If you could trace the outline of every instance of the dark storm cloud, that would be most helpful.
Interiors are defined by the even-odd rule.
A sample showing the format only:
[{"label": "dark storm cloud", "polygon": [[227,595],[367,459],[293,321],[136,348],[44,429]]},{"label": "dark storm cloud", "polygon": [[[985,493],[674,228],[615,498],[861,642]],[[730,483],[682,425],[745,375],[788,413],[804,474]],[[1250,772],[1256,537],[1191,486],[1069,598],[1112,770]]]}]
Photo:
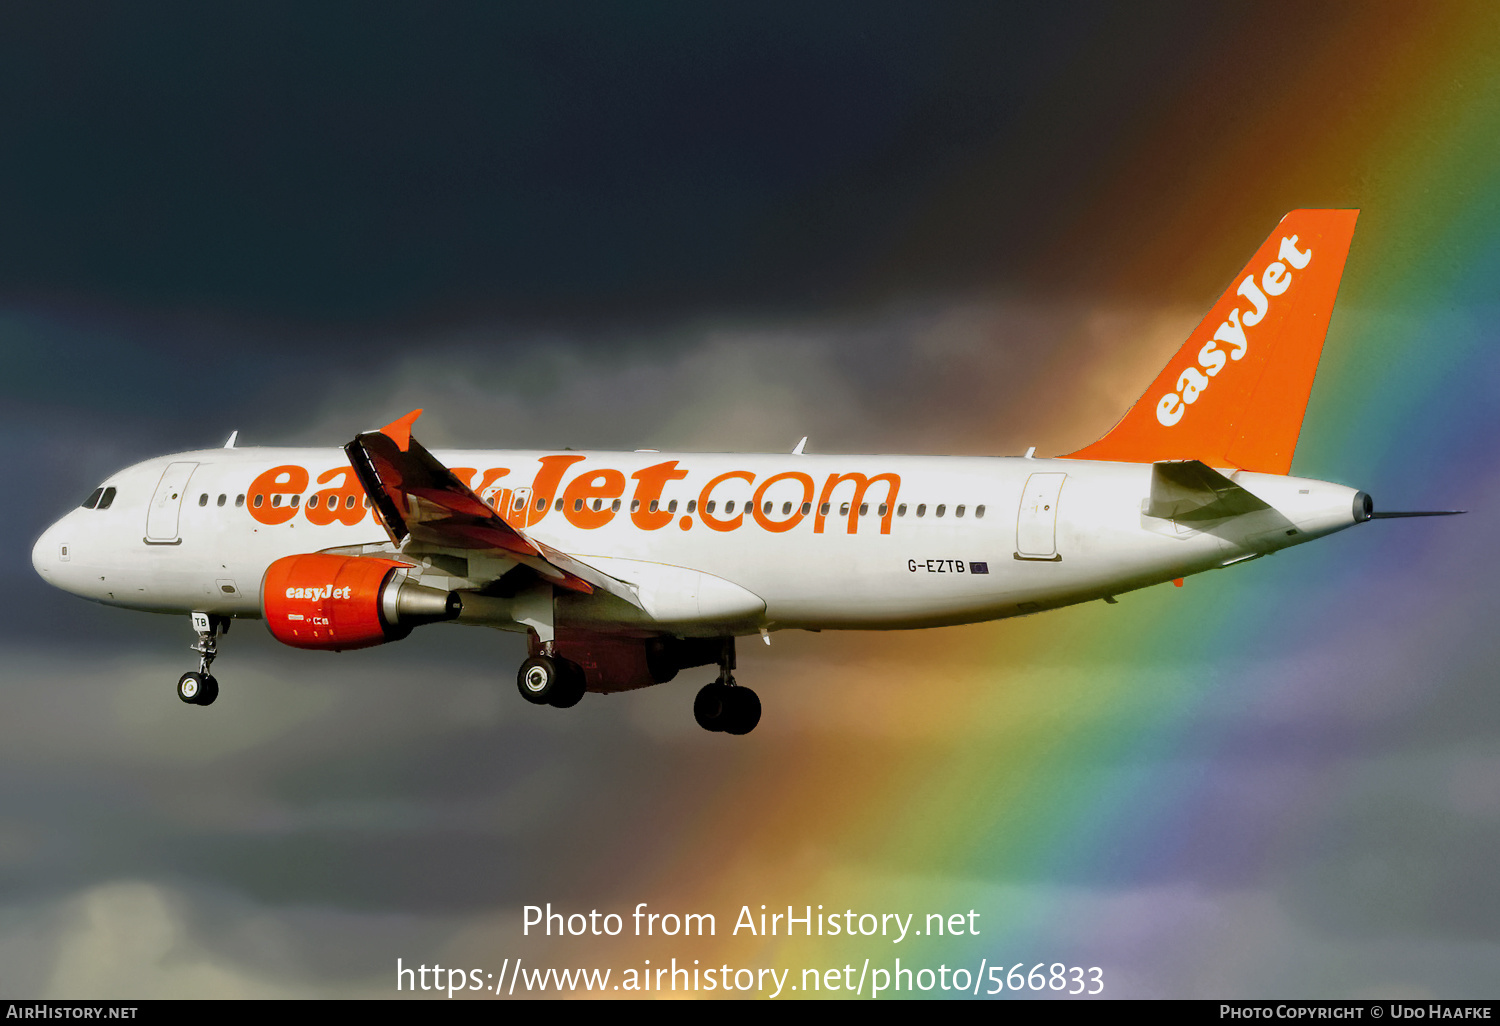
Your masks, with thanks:
[{"label": "dark storm cloud", "polygon": [[[0,37],[0,293],[23,303],[47,296],[229,317],[348,323],[515,314],[553,319],[827,301],[835,296],[970,284],[993,272],[1026,275],[1079,202],[1120,158],[1124,132],[1153,116],[1168,89],[1229,30],[1246,47],[1272,28],[1260,5],[1210,15],[1198,5],[754,5],[748,8],[605,4],[420,8],[392,4],[215,6],[51,4],[7,9]],[[1253,68],[1224,93],[1226,122],[1253,94]],[[1116,257],[1108,220],[1090,231]]]}]

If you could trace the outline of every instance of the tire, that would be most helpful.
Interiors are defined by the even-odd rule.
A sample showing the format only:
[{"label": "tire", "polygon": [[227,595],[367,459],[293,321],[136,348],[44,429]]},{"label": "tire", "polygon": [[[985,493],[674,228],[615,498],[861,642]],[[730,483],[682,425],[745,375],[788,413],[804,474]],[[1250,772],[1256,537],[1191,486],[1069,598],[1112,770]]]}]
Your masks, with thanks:
[{"label": "tire", "polygon": [[549,704],[554,691],[558,686],[560,675],[557,663],[551,658],[544,656],[530,657],[522,663],[518,672],[517,683],[518,689],[522,697],[532,704],[541,705]]},{"label": "tire", "polygon": [[731,689],[717,682],[711,682],[700,690],[695,698],[693,709],[694,717],[701,728],[712,732],[724,731],[729,708],[728,693]]},{"label": "tire", "polygon": [[200,697],[204,693],[207,679],[204,675],[196,672],[187,672],[180,677],[177,686],[177,694],[180,700],[186,704],[200,704]]},{"label": "tire", "polygon": [[219,686],[215,677],[210,675],[205,678],[203,686],[196,703],[201,706],[211,705],[219,695]]},{"label": "tire", "polygon": [[728,697],[726,722],[722,730],[732,735],[744,735],[750,733],[761,720],[761,705],[758,695],[752,690],[743,686],[732,688]]},{"label": "tire", "polygon": [[581,667],[567,660],[555,659],[560,677],[549,698],[549,703],[558,708],[569,708],[578,704],[586,692],[587,686],[585,673]]}]

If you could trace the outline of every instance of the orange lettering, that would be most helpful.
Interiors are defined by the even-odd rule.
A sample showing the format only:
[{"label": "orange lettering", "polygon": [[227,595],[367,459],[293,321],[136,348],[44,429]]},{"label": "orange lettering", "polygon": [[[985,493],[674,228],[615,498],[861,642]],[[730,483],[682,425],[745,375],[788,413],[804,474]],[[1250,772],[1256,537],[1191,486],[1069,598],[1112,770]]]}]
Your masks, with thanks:
[{"label": "orange lettering", "polygon": [[336,477],[342,477],[338,487],[319,491],[309,499],[305,511],[305,516],[310,523],[321,526],[330,524],[336,521],[352,526],[360,522],[366,513],[362,500],[365,494],[363,488],[359,485],[351,467],[346,466],[332,469],[319,476],[316,483],[329,484]]},{"label": "orange lettering", "polygon": [[247,503],[251,516],[257,521],[267,525],[277,525],[287,522],[295,516],[297,509],[288,502],[272,503],[277,496],[299,495],[308,487],[309,475],[305,468],[293,465],[284,465],[269,469],[254,479],[247,493]]},{"label": "orange lettering", "polygon": [[664,486],[670,481],[680,480],[687,477],[687,471],[677,469],[677,461],[669,461],[639,470],[630,477],[638,482],[633,499],[633,507],[630,515],[633,523],[642,530],[656,530],[669,524],[675,516],[671,513],[659,508],[654,511],[650,508],[654,502],[659,505]]},{"label": "orange lettering", "polygon": [[551,509],[552,500],[562,476],[570,466],[585,459],[584,455],[552,455],[538,458],[542,465],[533,482],[532,491],[532,503],[536,508],[529,512],[528,523],[535,524],[544,518]]},{"label": "orange lettering", "polygon": [[698,502],[698,514],[705,524],[716,531],[725,532],[739,528],[745,514],[742,512],[729,519],[720,519],[712,515],[708,509],[709,497],[715,487],[727,480],[740,479],[753,484],[754,474],[747,471],[731,471],[720,475],[712,479],[701,492]]},{"label": "orange lettering", "polygon": [[505,506],[508,505],[511,493],[510,489],[500,489],[491,495],[485,495],[495,481],[509,474],[509,468],[492,468],[485,471],[478,487],[474,489],[475,493],[492,507],[503,514],[507,513]]},{"label": "orange lettering", "polygon": [[[804,517],[803,508],[804,504],[811,502],[814,494],[814,483],[809,475],[799,472],[784,472],[768,478],[757,489],[752,500],[752,514],[756,522],[766,530],[775,533],[785,532],[796,526]],[[768,513],[763,512],[764,496],[770,487],[780,480],[798,480],[803,486],[803,496],[797,503],[794,511],[789,519],[780,521],[771,520]]]},{"label": "orange lettering", "polygon": [[856,490],[849,506],[847,533],[857,533],[858,527],[859,508],[870,485],[880,481],[887,483],[886,509],[881,521],[881,534],[889,534],[896,499],[900,485],[900,477],[893,473],[882,473],[869,478],[860,473],[831,474],[825,483],[815,516],[814,533],[823,533],[824,527],[823,505],[828,503],[835,488],[844,481],[854,481]]},{"label": "orange lettering", "polygon": [[581,473],[571,481],[564,494],[564,515],[571,524],[582,529],[594,529],[604,526],[614,517],[614,511],[609,503],[624,493],[626,482],[622,472],[611,469],[603,469],[588,473]]}]

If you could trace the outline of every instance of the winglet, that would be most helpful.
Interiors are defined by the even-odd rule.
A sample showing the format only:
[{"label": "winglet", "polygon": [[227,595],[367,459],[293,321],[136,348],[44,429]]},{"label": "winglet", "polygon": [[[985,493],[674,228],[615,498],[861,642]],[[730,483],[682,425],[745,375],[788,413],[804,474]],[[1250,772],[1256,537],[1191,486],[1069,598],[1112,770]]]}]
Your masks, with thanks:
[{"label": "winglet", "polygon": [[412,411],[403,417],[393,421],[380,429],[382,433],[394,441],[400,451],[406,452],[409,447],[412,427],[416,419],[422,414],[423,410],[419,408]]}]

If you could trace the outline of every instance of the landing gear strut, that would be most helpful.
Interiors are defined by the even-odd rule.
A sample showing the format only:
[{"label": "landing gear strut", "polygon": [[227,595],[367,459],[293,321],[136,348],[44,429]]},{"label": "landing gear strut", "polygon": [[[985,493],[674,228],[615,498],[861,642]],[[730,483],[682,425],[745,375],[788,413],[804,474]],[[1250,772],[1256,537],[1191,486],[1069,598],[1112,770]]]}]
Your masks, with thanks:
[{"label": "landing gear strut", "polygon": [[705,730],[736,735],[747,734],[755,728],[761,718],[761,704],[757,694],[749,688],[736,684],[732,672],[735,666],[734,639],[726,639],[719,660],[720,672],[718,678],[701,689],[695,698],[693,710],[696,721]]},{"label": "landing gear strut", "polygon": [[198,635],[198,641],[189,648],[200,655],[199,671],[185,673],[178,679],[177,694],[181,702],[203,706],[211,705],[219,695],[219,683],[210,673],[210,667],[217,654],[217,635],[229,633],[229,618],[207,613],[193,612],[192,619],[194,628]]}]

